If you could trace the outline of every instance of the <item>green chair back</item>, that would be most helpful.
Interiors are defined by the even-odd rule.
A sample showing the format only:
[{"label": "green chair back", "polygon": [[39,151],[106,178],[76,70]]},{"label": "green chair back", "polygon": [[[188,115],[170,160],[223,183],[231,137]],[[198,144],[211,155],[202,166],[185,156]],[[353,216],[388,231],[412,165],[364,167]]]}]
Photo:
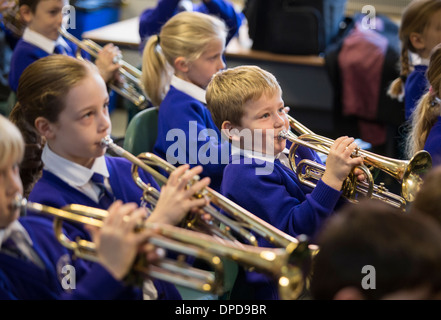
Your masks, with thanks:
[{"label": "green chair back", "polygon": [[125,138],[124,139],[123,148],[136,156],[144,152],[152,152],[157,137],[158,119],[158,108],[153,107],[141,111],[136,114],[130,121],[126,130]]}]

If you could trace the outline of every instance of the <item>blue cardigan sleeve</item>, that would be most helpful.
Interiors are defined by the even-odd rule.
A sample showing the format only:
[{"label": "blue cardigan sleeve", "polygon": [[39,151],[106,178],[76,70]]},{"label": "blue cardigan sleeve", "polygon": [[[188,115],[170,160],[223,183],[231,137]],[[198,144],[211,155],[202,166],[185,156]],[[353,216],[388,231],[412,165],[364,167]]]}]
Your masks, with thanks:
[{"label": "blue cardigan sleeve", "polygon": [[200,4],[197,10],[204,13],[215,15],[222,19],[225,23],[227,27],[228,31],[226,42],[227,45],[231,39],[237,34],[242,22],[242,15],[236,12],[232,4],[226,1],[222,0],[212,0]]},{"label": "blue cardigan sleeve", "polygon": [[[159,33],[162,27],[176,12],[176,8],[180,0],[160,0],[155,8],[148,8],[141,13],[139,24],[139,32],[141,40],[142,41],[151,36]],[[242,15],[236,12],[233,6],[229,3],[223,0],[212,0],[194,7],[195,12],[196,11],[215,15],[224,20],[228,29],[227,43],[236,35],[242,22]]]},{"label": "blue cardigan sleeve", "polygon": [[148,8],[141,13],[139,23],[139,33],[142,41],[152,35],[159,33],[161,28],[175,13],[179,0],[159,0],[156,7],[152,8]]},{"label": "blue cardigan sleeve", "polygon": [[316,233],[324,221],[333,211],[342,193],[329,187],[320,180],[310,194],[306,194],[298,184],[287,175],[276,164],[272,173],[268,175],[256,175],[256,166],[248,165],[229,164],[225,170],[222,185],[222,193],[227,197],[252,213],[286,233],[295,236],[305,234],[311,237]]}]

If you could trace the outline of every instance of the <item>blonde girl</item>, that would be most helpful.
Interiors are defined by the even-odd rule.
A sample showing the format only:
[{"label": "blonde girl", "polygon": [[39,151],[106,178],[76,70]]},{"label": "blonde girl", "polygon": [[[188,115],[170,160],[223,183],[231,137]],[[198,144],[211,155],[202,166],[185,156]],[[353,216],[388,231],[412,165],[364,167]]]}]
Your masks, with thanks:
[{"label": "blonde girl", "polygon": [[401,44],[400,73],[400,77],[393,81],[388,90],[388,94],[393,98],[404,99],[405,105],[405,120],[409,118],[420,98],[428,89],[428,84],[425,75],[431,51],[437,44],[441,43],[441,0],[414,0],[407,6],[402,15],[399,33]]},{"label": "blonde girl", "polygon": [[148,40],[143,53],[143,79],[146,90],[154,105],[159,106],[158,134],[154,149],[155,153],[173,164],[177,163],[194,165],[199,164],[203,166],[203,175],[211,178],[211,187],[218,190],[224,165],[220,159],[223,152],[228,162],[228,143],[222,143],[220,133],[212,120],[210,112],[206,107],[205,90],[213,75],[218,71],[225,68],[223,57],[227,32],[224,22],[216,17],[197,12],[183,12],[174,16],[163,26],[159,35],[151,36]]}]

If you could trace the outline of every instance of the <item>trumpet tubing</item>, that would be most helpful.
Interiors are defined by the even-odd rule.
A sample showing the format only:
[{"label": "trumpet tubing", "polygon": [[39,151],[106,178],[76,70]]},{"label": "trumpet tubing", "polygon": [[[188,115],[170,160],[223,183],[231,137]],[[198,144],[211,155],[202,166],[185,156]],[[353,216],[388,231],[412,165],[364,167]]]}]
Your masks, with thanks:
[{"label": "trumpet tubing", "polygon": [[[144,89],[141,79],[142,72],[126,62],[119,57],[113,62],[120,64],[119,72],[122,78],[122,82],[120,83],[111,82],[109,85],[110,88],[122,96],[129,100],[139,108],[137,109],[145,109],[148,105],[147,95]],[[92,57],[97,58],[99,53],[104,49],[96,43],[88,39],[80,40],[71,34],[62,26],[59,31],[62,36],[75,44],[80,49],[90,54]],[[77,51],[76,56],[81,59],[81,54],[79,50]]]},{"label": "trumpet tubing", "polygon": [[[270,224],[254,215],[214,190],[207,187],[199,193],[193,196],[198,198],[203,197],[208,198],[215,206],[223,210],[230,217],[228,217],[211,205],[204,206],[203,210],[211,215],[217,221],[225,225],[227,229],[232,230],[251,244],[257,245],[257,241],[253,233],[258,234],[276,246],[285,248],[293,242],[297,242],[297,239],[281,231]],[[118,155],[127,159],[132,162],[132,177],[138,186],[144,190],[148,187],[140,178],[138,172],[138,167],[150,173],[159,182],[166,183],[168,178],[152,167],[158,167],[169,174],[175,170],[175,167],[156,155],[149,153],[143,153],[136,157],[119,146],[113,143],[110,137],[106,137],[102,143],[112,149]],[[219,233],[217,230],[212,232]],[[195,182],[193,180],[190,184]],[[190,228],[192,224],[190,221]],[[214,228],[208,227],[212,230]],[[231,238],[231,236],[226,237]]]},{"label": "trumpet tubing", "polygon": [[[352,176],[346,184],[346,194],[350,200],[354,200],[354,196],[358,194],[363,194],[368,197],[379,199],[399,208],[404,209],[407,203],[413,201],[419,189],[422,182],[422,177],[431,167],[432,162],[430,154],[425,151],[420,151],[413,156],[410,160],[399,160],[383,156],[364,150],[357,148],[352,155],[354,157],[363,157],[364,166],[359,167],[364,172],[367,177],[367,182],[358,182]],[[328,154],[331,146],[334,142],[334,140],[321,136],[315,134],[296,120],[288,115],[289,122],[292,129],[300,134],[300,137],[291,132],[283,132],[280,136],[293,142],[290,152],[290,162],[293,169],[298,174],[302,175],[301,171],[295,166],[295,154],[298,146],[301,145],[321,153]],[[401,197],[390,192],[385,187],[383,183],[378,186],[374,184],[372,176],[369,170],[366,166],[371,166],[377,168],[394,177],[397,181],[401,183]]]},{"label": "trumpet tubing", "polygon": [[[210,263],[215,271],[214,275],[207,271],[194,268],[181,262],[166,260],[154,265],[149,265],[142,259],[138,259],[132,268],[135,273],[142,276],[148,276],[206,292],[222,293],[224,273],[221,258],[229,259],[245,267],[267,274],[275,279],[278,284],[281,299],[296,299],[302,293],[305,283],[305,275],[308,271],[310,260],[319,250],[317,246],[309,245],[304,241],[291,242],[286,248],[263,248],[247,245],[237,242],[214,237],[197,232],[169,225],[150,223],[144,221],[136,226],[138,230],[145,228],[155,230],[158,234],[151,237],[149,241],[154,245],[185,254],[201,258]],[[24,199],[17,199],[17,206],[27,208],[54,217],[54,229],[56,236],[60,243],[76,253],[79,257],[97,262],[95,244],[78,238],[75,242],[68,239],[62,232],[62,224],[65,220],[86,225],[101,227],[108,213],[104,210],[73,204],[62,209],[58,209],[36,203],[28,202]]]}]

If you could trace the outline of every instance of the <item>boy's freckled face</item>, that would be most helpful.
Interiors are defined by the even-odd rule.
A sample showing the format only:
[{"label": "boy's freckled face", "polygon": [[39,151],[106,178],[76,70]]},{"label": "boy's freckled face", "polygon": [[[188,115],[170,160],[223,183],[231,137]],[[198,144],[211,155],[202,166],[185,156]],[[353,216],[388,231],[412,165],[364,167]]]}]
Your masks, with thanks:
[{"label": "boy's freckled face", "polygon": [[236,128],[240,130],[247,129],[251,131],[253,138],[253,142],[247,144],[245,140],[244,148],[259,152],[266,154],[272,154],[276,155],[284,150],[286,146],[286,140],[278,138],[278,135],[281,131],[289,129],[289,123],[284,110],[284,103],[280,94],[279,93],[270,95],[263,94],[259,99],[245,103],[243,107],[244,114],[241,120],[241,126]]},{"label": "boy's freckled face", "polygon": [[36,7],[35,12],[29,14],[29,18],[28,27],[32,30],[39,33],[44,36],[50,39],[55,41],[60,36],[58,31],[61,26],[63,17],[63,7],[70,4],[68,0],[41,0]]}]

